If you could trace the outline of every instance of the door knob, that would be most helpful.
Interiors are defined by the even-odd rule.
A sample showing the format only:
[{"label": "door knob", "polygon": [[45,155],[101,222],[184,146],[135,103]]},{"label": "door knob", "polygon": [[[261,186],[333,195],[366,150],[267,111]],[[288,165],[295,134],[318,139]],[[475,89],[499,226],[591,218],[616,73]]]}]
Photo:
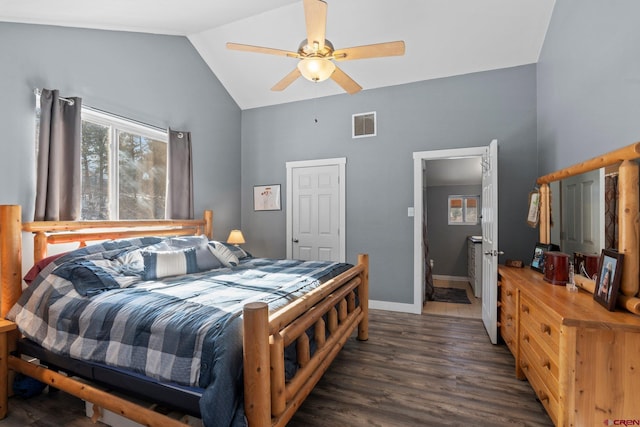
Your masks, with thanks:
[{"label": "door knob", "polygon": [[491,255],[495,256],[502,255],[505,253],[503,251],[493,250],[494,251],[490,251],[484,252],[484,255]]},{"label": "door knob", "polygon": [[297,243],[300,241],[296,238],[294,238],[293,237],[292,242]]}]

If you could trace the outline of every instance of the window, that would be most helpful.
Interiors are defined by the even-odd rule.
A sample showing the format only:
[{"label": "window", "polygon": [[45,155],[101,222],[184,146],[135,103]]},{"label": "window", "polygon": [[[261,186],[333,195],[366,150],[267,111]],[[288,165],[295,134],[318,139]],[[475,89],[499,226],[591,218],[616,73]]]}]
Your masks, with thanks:
[{"label": "window", "polygon": [[477,225],[479,222],[479,196],[456,196],[448,196],[448,225]]},{"label": "window", "polygon": [[[91,220],[165,219],[167,157],[167,133],[138,123],[83,107],[82,112],[82,136],[81,159],[82,194],[81,219]],[[37,145],[40,113],[38,100],[36,115],[36,147]]]},{"label": "window", "polygon": [[83,108],[82,119],[82,219],[89,220],[118,219],[161,219],[165,217],[166,180],[167,158],[167,133],[149,127]]}]

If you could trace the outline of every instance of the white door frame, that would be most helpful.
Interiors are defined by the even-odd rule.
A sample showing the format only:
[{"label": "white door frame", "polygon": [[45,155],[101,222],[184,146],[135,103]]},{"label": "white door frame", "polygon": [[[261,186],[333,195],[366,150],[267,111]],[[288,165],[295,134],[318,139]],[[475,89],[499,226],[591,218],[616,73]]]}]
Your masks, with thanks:
[{"label": "white door frame", "polygon": [[333,158],[329,159],[324,159],[286,162],[286,256],[288,259],[292,258],[293,249],[292,238],[293,238],[292,229],[293,214],[292,207],[292,195],[293,189],[292,184],[293,168],[300,168],[322,166],[330,166],[337,165],[339,168],[339,245],[339,262],[346,262],[346,181],[345,177],[346,169],[346,158]]},{"label": "white door frame", "polygon": [[422,300],[424,281],[423,249],[422,240],[423,198],[423,160],[449,159],[475,157],[481,157],[486,154],[487,146],[482,147],[476,147],[415,152],[413,153],[414,165],[414,229],[413,233],[414,239],[414,294],[411,312],[417,314],[422,313]]}]

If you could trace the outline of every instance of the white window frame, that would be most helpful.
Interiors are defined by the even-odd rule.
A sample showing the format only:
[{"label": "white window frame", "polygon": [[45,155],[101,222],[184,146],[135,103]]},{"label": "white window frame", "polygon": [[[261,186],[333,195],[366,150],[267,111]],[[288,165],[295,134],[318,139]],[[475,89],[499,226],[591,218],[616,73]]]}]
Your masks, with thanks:
[{"label": "white window frame", "polygon": [[119,150],[117,138],[117,132],[121,131],[143,136],[148,138],[167,143],[168,145],[168,132],[130,120],[86,107],[82,107],[81,114],[81,120],[90,122],[110,128],[109,167],[109,218],[112,220],[119,220],[119,175],[116,170],[112,170],[113,166],[117,167],[119,158]]},{"label": "white window frame", "polygon": [[[480,195],[474,195],[471,196],[467,195],[449,195],[448,200],[447,211],[448,225],[478,225],[480,222]],[[451,212],[452,206],[451,204],[452,200],[458,200],[459,198],[462,202],[461,208],[462,214],[462,221],[456,222],[451,220]],[[475,200],[476,204],[476,221],[467,221],[467,205],[469,200]]]}]

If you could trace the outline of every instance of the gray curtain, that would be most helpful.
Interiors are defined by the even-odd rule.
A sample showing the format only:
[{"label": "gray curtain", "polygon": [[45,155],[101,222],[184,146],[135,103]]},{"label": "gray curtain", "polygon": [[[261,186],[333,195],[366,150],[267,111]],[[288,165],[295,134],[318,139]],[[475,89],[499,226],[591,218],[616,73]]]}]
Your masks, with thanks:
[{"label": "gray curtain", "polygon": [[166,217],[169,219],[194,219],[193,185],[192,152],[191,136],[190,132],[182,131],[176,131],[169,129],[168,159],[167,162],[167,184]]},{"label": "gray curtain", "polygon": [[73,102],[62,101],[57,90],[42,89],[40,99],[40,106],[41,110],[38,145],[37,166],[36,197],[34,221],[51,221],[76,220],[80,218],[81,206],[81,98],[65,98]]}]

